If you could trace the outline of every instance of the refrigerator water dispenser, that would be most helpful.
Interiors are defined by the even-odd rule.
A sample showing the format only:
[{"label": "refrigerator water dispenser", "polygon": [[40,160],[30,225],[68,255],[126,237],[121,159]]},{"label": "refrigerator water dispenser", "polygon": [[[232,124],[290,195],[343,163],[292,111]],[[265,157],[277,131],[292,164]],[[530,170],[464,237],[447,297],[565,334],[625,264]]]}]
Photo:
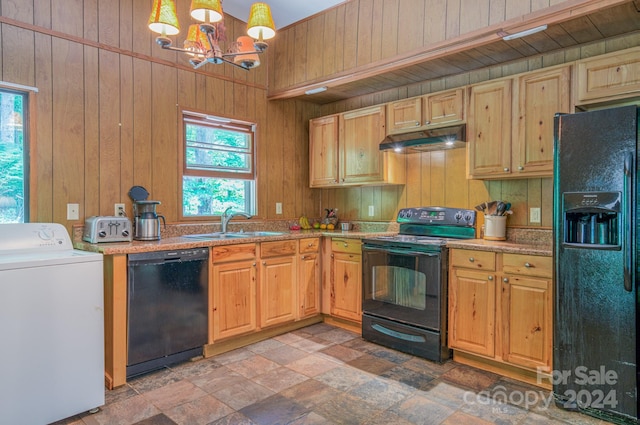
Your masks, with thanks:
[{"label": "refrigerator water dispenser", "polygon": [[563,206],[564,230],[564,245],[584,248],[609,249],[621,249],[619,223],[621,223],[622,197],[620,192],[571,192],[562,194]]}]

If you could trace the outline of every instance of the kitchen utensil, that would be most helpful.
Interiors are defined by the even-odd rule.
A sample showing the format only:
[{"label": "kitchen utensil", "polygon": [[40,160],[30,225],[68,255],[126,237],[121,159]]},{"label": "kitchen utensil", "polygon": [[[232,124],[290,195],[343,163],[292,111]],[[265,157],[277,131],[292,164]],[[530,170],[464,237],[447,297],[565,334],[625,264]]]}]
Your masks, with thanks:
[{"label": "kitchen utensil", "polygon": [[482,212],[483,212],[487,209],[486,208],[487,203],[485,202],[484,202],[480,204],[475,206],[474,208],[479,211]]},{"label": "kitchen utensil", "polygon": [[131,222],[127,217],[107,216],[94,216],[86,218],[83,233],[83,240],[90,243],[111,242],[128,242],[132,240]]},{"label": "kitchen utensil", "polygon": [[133,203],[134,215],[134,239],[139,240],[159,240],[161,236],[160,227],[160,219],[166,227],[165,217],[156,213],[156,207],[161,203],[158,201],[152,201],[140,200]]},{"label": "kitchen utensil", "polygon": [[497,203],[497,201],[489,201],[491,202],[487,203],[487,207],[485,211],[485,215],[496,215]]},{"label": "kitchen utensil", "polygon": [[506,210],[506,204],[501,201],[500,200],[497,204],[495,216],[502,216]]}]

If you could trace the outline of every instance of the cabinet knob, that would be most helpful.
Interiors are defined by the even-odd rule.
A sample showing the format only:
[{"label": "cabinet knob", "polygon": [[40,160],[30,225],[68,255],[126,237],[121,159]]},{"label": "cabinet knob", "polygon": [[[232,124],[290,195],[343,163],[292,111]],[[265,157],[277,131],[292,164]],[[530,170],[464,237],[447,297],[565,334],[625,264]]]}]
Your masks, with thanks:
[{"label": "cabinet knob", "polygon": [[415,126],[418,127],[420,126],[420,122],[419,121],[415,121]]},{"label": "cabinet knob", "polygon": [[510,282],[509,281],[509,280],[506,276],[504,279],[503,277],[503,282],[506,283]]},{"label": "cabinet knob", "polygon": [[488,280],[491,281],[493,280],[493,276],[489,275],[491,276],[488,276]]},{"label": "cabinet knob", "polygon": [[507,167],[506,166],[503,170],[505,171],[503,172],[508,172],[511,170]]},{"label": "cabinet knob", "polygon": [[301,258],[303,260],[305,260],[307,258],[306,255],[302,255]]},{"label": "cabinet knob", "polygon": [[474,257],[469,257],[468,261],[473,263],[475,261]]},{"label": "cabinet knob", "polygon": [[345,248],[348,247],[348,243],[344,243],[344,246]]},{"label": "cabinet knob", "polygon": [[256,267],[255,266],[257,265],[255,261],[253,264],[252,262],[252,266]]},{"label": "cabinet knob", "polygon": [[334,258],[334,254],[331,254],[331,258]]},{"label": "cabinet knob", "polygon": [[266,261],[264,261],[263,260],[262,265],[265,265],[266,267]]},{"label": "cabinet knob", "polygon": [[524,169],[524,167],[522,166],[518,166],[518,170],[521,171],[525,170]]},{"label": "cabinet knob", "polygon": [[523,265],[527,268],[531,268],[533,266],[529,263],[527,262]]},{"label": "cabinet knob", "polygon": [[429,125],[430,123],[430,121],[429,120],[425,120],[424,125]]}]

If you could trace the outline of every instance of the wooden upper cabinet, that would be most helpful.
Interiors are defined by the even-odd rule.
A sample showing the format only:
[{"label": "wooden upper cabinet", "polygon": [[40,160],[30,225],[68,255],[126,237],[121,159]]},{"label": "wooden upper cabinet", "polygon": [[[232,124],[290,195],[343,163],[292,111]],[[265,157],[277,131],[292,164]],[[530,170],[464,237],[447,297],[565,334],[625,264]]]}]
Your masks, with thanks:
[{"label": "wooden upper cabinet", "polygon": [[468,178],[493,178],[502,177],[510,172],[511,164],[511,131],[512,101],[512,79],[503,79],[475,85],[470,88],[469,113],[467,125],[468,159],[467,164]]},{"label": "wooden upper cabinet", "polygon": [[577,62],[577,105],[615,100],[638,96],[640,92],[640,46],[622,51],[583,60]]},{"label": "wooden upper cabinet", "polygon": [[363,185],[400,184],[404,182],[404,157],[392,152],[380,152],[379,145],[385,136],[385,104],[312,120],[310,121],[310,187],[330,187],[354,185]]},{"label": "wooden upper cabinet", "polygon": [[387,134],[396,134],[418,129],[427,128],[439,127],[465,120],[464,108],[465,104],[464,99],[464,89],[460,88],[458,89],[445,91],[389,103],[387,109]]},{"label": "wooden upper cabinet", "polygon": [[571,113],[570,66],[550,70],[531,73],[518,78],[518,97],[517,122],[513,120],[516,126],[513,143],[513,161],[515,174],[531,176],[551,176],[553,171],[554,117],[556,113]]},{"label": "wooden upper cabinet", "polygon": [[310,145],[309,149],[310,161],[310,187],[331,186],[338,184],[338,135],[339,115],[331,115],[324,117],[310,120],[309,128],[310,134]]}]

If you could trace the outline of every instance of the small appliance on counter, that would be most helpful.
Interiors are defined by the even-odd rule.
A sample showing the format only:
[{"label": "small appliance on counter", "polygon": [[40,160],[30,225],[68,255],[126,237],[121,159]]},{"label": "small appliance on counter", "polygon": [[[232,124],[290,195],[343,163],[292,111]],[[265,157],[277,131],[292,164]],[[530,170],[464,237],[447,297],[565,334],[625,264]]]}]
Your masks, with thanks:
[{"label": "small appliance on counter", "polygon": [[138,240],[149,241],[161,239],[161,234],[160,219],[166,227],[165,217],[156,213],[156,205],[160,205],[160,201],[147,200],[149,194],[147,190],[140,186],[135,186],[130,189],[129,194],[133,201],[134,223],[134,234],[133,239]]},{"label": "small appliance on counter", "polygon": [[90,243],[113,242],[130,242],[132,238],[131,222],[127,217],[109,216],[90,216],[85,221],[83,235],[83,240]]}]

